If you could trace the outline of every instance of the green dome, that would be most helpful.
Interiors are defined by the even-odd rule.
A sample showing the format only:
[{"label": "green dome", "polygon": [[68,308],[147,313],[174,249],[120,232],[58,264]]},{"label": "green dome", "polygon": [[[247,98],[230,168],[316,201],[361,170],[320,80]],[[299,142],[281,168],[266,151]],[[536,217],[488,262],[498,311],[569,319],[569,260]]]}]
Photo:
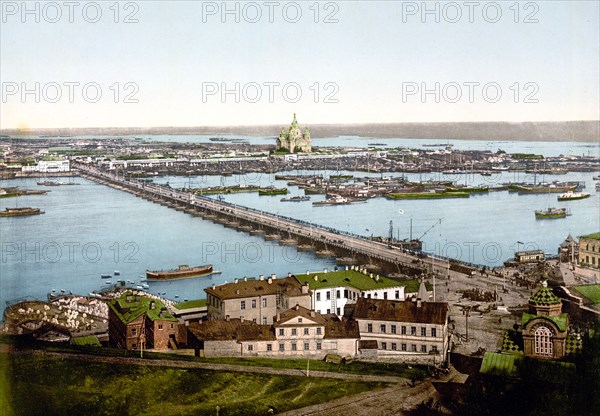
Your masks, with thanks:
[{"label": "green dome", "polygon": [[562,304],[560,298],[555,295],[551,289],[547,287],[547,283],[545,281],[539,290],[529,299],[529,303],[533,305],[546,306],[558,304]]}]

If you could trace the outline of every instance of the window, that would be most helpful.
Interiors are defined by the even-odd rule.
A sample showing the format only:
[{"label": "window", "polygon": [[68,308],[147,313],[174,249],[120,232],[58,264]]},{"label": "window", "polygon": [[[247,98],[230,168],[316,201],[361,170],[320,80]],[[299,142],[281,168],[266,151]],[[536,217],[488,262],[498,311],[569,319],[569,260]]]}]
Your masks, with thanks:
[{"label": "window", "polygon": [[431,328],[431,337],[436,337],[437,335],[436,328]]},{"label": "window", "polygon": [[262,323],[263,325],[267,325],[267,318],[265,317],[262,318]]},{"label": "window", "polygon": [[391,325],[391,333],[395,334],[397,333],[397,329],[396,325]]},{"label": "window", "polygon": [[541,355],[552,356],[553,352],[552,333],[550,329],[544,326],[541,326],[536,329],[534,333],[535,345],[535,353]]},{"label": "window", "polygon": [[349,292],[346,288],[344,291],[344,298],[348,299],[349,297]]},{"label": "window", "polygon": [[423,327],[421,329],[421,336],[426,336],[426,329],[427,328]]},{"label": "window", "polygon": [[406,326],[401,326],[401,333],[402,335],[406,335]]},{"label": "window", "polygon": [[327,309],[326,312],[328,314],[332,313],[331,312],[331,309]]},{"label": "window", "polygon": [[321,335],[321,329],[322,331],[321,327],[317,327],[316,329],[316,333],[317,335]]},{"label": "window", "polygon": [[339,288],[336,292],[336,298],[339,299],[340,299],[341,295],[340,296],[340,292]]},{"label": "window", "polygon": [[387,300],[388,299],[388,295],[387,292],[384,292],[384,300]]},{"label": "window", "polygon": [[291,346],[292,351],[297,351],[297,345],[296,343],[292,343]]},{"label": "window", "polygon": [[257,323],[257,318],[253,318],[252,322],[253,320],[253,323]]},{"label": "window", "polygon": [[309,335],[309,328],[304,328],[303,332],[304,334],[305,335]]},{"label": "window", "polygon": [[137,328],[132,328],[131,330],[131,334],[132,336],[136,336],[137,334]]},{"label": "window", "polygon": [[262,298],[262,307],[267,307],[267,298]]},{"label": "window", "polygon": [[416,352],[417,350],[417,346],[416,344],[412,344],[411,346],[411,350],[412,352]]},{"label": "window", "polygon": [[296,328],[292,328],[291,333],[292,336],[297,336],[297,330]]},{"label": "window", "polygon": [[338,307],[336,310],[336,314],[339,315],[341,315],[341,308]]},{"label": "window", "polygon": [[158,324],[158,329],[161,330],[163,329],[163,324]]},{"label": "window", "polygon": [[387,348],[387,344],[386,342],[382,342],[381,345],[381,349],[386,350]]},{"label": "window", "polygon": [[421,351],[422,353],[426,353],[427,352],[427,348],[426,345],[421,345]]},{"label": "window", "polygon": [[395,292],[395,299],[400,299],[400,292],[401,291],[397,290]]},{"label": "window", "polygon": [[244,301],[240,301],[240,309],[243,310],[244,310],[246,306],[246,302],[243,300]]},{"label": "window", "polygon": [[253,351],[253,346],[252,344],[248,344],[247,348],[249,352],[250,351]]},{"label": "window", "polygon": [[407,351],[407,345],[406,343],[402,343],[401,346],[401,350],[403,351]]},{"label": "window", "polygon": [[392,343],[391,345],[391,349],[394,351],[398,350],[397,349],[397,345],[396,343]]},{"label": "window", "polygon": [[268,352],[272,351],[272,344],[267,344],[266,349]]},{"label": "window", "polygon": [[321,299],[321,294],[322,293],[318,292],[316,294],[316,301],[320,301]]},{"label": "window", "polygon": [[322,343],[319,341],[317,341],[316,345],[316,349],[319,350],[323,349],[322,348]]},{"label": "window", "polygon": [[386,333],[386,326],[385,324],[381,324],[380,327],[380,332],[382,333]]},{"label": "window", "polygon": [[280,328],[279,331],[279,336],[284,336],[285,332],[286,331],[282,328]]},{"label": "window", "polygon": [[437,351],[437,347],[436,345],[432,345],[431,347],[431,351],[436,352],[437,354],[438,349]]},{"label": "window", "polygon": [[369,323],[368,325],[367,323],[367,332],[372,333],[373,331],[373,325]]},{"label": "window", "polygon": [[137,348],[137,344],[135,343],[132,344],[132,349],[136,349]]},{"label": "window", "polygon": [[302,323],[303,321],[301,317],[298,318],[298,323]]},{"label": "window", "polygon": [[253,309],[257,307],[257,303],[255,299],[254,298],[251,302],[252,307]]},{"label": "window", "polygon": [[280,343],[279,346],[279,351],[282,352],[285,350],[284,344],[282,343]]},{"label": "window", "polygon": [[172,322],[170,325],[171,330],[172,329],[174,328],[174,324]]},{"label": "window", "polygon": [[411,335],[416,335],[416,327],[412,326],[411,329]]},{"label": "window", "polygon": [[304,350],[309,350],[309,344],[310,343],[306,342],[304,344]]},{"label": "window", "polygon": [[376,300],[378,298],[378,294],[376,291],[373,296]]},{"label": "window", "polygon": [[326,300],[330,300],[331,299],[331,295],[329,291],[327,292],[326,293]]}]

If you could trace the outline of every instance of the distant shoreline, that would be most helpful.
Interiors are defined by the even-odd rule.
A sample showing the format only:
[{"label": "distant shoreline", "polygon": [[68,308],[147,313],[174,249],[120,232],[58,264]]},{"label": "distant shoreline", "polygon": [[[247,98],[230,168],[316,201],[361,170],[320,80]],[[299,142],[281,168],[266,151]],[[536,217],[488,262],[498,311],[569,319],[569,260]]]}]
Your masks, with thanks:
[{"label": "distant shoreline", "polygon": [[[562,142],[600,142],[600,121],[584,121],[540,122],[467,122],[451,123],[447,122],[423,123],[378,123],[356,124],[306,124],[300,123],[302,127],[308,127],[313,138],[344,136],[355,136],[367,138],[430,139],[442,140],[492,140]],[[13,136],[46,135],[50,136],[111,135],[212,135],[233,134],[240,135],[277,136],[284,123],[280,125],[241,126],[158,127],[123,127],[101,128],[44,128],[23,130],[13,129],[0,130],[0,135]]]}]

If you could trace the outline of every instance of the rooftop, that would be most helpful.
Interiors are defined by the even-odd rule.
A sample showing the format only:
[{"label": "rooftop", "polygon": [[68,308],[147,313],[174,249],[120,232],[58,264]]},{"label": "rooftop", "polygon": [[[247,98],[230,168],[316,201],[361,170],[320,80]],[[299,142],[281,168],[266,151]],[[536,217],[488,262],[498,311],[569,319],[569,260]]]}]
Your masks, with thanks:
[{"label": "rooftop", "polygon": [[395,281],[386,277],[379,276],[378,280],[360,272],[352,270],[344,270],[340,271],[335,271],[314,273],[299,275],[295,277],[302,283],[308,283],[311,290],[335,287],[353,287],[362,291],[402,286],[406,286],[401,282]]},{"label": "rooftop", "polygon": [[123,323],[128,324],[144,314],[153,321],[158,320],[171,321],[176,322],[177,320],[168,312],[163,303],[159,300],[144,296],[134,295],[129,291],[117,298],[112,300],[107,303],[109,307],[120,319]]},{"label": "rooftop", "polygon": [[259,280],[240,280],[235,283],[224,284],[219,286],[204,288],[205,292],[220,299],[237,299],[242,298],[277,294],[278,292],[285,293],[289,296],[302,296],[302,286],[298,280],[294,277],[287,277],[285,278]]},{"label": "rooftop", "polygon": [[353,315],[354,319],[363,319],[417,323],[444,324],[448,316],[448,304],[444,302],[422,302],[420,307],[416,302],[406,301],[397,301],[376,299],[358,298]]},{"label": "rooftop", "polygon": [[242,321],[239,319],[231,319],[230,321],[222,320],[206,321],[199,323],[194,323],[189,325],[189,331],[200,340],[211,340],[216,341],[237,340],[241,341],[252,340],[276,340],[275,335],[271,325],[260,325],[248,320]]},{"label": "rooftop", "polygon": [[596,233],[589,234],[587,235],[579,236],[580,239],[583,238],[587,239],[600,240],[600,232],[596,232]]},{"label": "rooftop", "polygon": [[529,299],[529,303],[533,305],[546,306],[550,305],[561,304],[560,298],[554,294],[551,288],[547,287],[547,283],[545,281],[539,290]]},{"label": "rooftop", "polygon": [[568,314],[562,312],[560,315],[550,316],[540,315],[536,315],[528,313],[523,313],[521,322],[523,326],[527,324],[530,321],[537,318],[546,319],[552,322],[562,331],[566,331],[568,327]]},{"label": "rooftop", "polygon": [[307,320],[319,325],[324,325],[326,320],[323,314],[317,313],[306,308],[298,305],[283,312],[279,315],[279,319],[274,323],[274,326],[279,326],[284,325],[293,318],[300,317]]}]

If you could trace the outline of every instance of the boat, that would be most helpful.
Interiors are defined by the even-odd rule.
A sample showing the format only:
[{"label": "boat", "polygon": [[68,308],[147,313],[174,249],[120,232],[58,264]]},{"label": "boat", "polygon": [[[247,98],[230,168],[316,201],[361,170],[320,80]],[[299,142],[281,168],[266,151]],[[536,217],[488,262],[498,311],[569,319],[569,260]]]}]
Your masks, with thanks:
[{"label": "boat", "polygon": [[143,284],[141,285],[143,289],[149,289],[149,285],[147,284]]},{"label": "boat", "polygon": [[282,197],[281,202],[296,202],[307,201],[311,199],[310,196],[291,196],[293,197],[289,197],[283,198]]},{"label": "boat", "polygon": [[259,188],[258,193],[261,196],[280,195],[284,195],[288,193],[288,189],[286,188],[265,187],[267,188]]},{"label": "boat", "polygon": [[561,194],[557,197],[558,201],[564,201],[575,200],[584,199],[590,197],[590,193],[580,192],[569,192]]},{"label": "boat", "polygon": [[101,274],[101,278],[104,279],[110,279],[112,276],[109,274]]},{"label": "boat", "polygon": [[544,211],[542,210],[536,210],[535,215],[536,219],[546,219],[563,218],[572,214],[565,208],[547,208],[549,209]]},{"label": "boat", "polygon": [[114,275],[116,276],[120,276],[120,271],[114,271]]},{"label": "boat", "polygon": [[600,180],[600,175],[596,175],[598,176],[595,176],[591,179],[596,180]]},{"label": "boat", "polygon": [[42,182],[37,182],[37,185],[44,186],[62,186],[75,185],[79,185],[78,183],[70,182],[65,182],[45,181],[40,181]]},{"label": "boat", "polygon": [[315,206],[338,205],[344,205],[358,203],[362,203],[367,201],[367,198],[349,198],[343,197],[339,195],[335,195],[323,201],[317,201],[313,202],[314,207]]},{"label": "boat", "polygon": [[24,207],[22,208],[6,208],[4,212],[0,212],[0,217],[19,216],[37,215],[45,213],[38,208]]},{"label": "boat", "polygon": [[550,184],[509,184],[508,187],[509,191],[517,191],[520,193],[563,193],[575,191],[580,185],[577,183],[566,183],[554,182]]},{"label": "boat", "polygon": [[201,276],[211,274],[213,270],[213,268],[211,264],[207,265],[191,267],[187,265],[181,265],[176,269],[155,271],[151,271],[147,270],[146,274],[147,280],[165,280]]}]

